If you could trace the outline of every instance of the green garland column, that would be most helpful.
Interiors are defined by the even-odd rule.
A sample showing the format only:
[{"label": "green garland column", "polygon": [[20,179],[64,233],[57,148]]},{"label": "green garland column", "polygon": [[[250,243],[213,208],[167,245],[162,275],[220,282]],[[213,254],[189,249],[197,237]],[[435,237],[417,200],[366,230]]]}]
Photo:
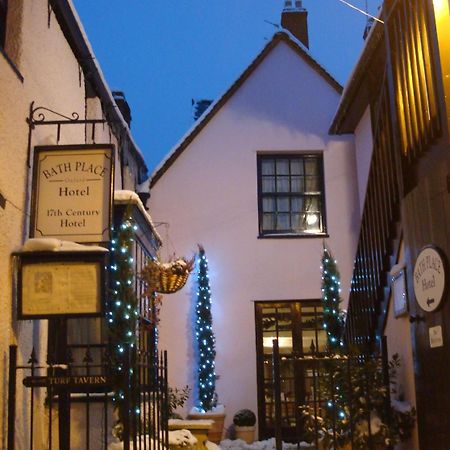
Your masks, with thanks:
[{"label": "green garland column", "polygon": [[[111,343],[111,365],[113,380],[113,401],[120,415],[124,414],[128,415],[132,411],[122,411],[122,407],[126,390],[131,392],[131,404],[136,404],[133,362],[125,361],[127,346],[132,356],[135,352],[138,311],[138,302],[135,290],[135,265],[133,256],[134,240],[135,233],[138,228],[131,215],[131,207],[128,207],[120,224],[113,228],[110,250],[111,254],[111,261],[110,272],[112,297],[110,303],[107,318]],[[134,413],[139,414],[138,406]],[[125,373],[127,366],[130,373]],[[119,421],[123,422],[123,417],[120,417]]]},{"label": "green garland column", "polygon": [[340,276],[337,268],[337,264],[331,253],[324,243],[321,269],[322,271],[322,301],[324,312],[323,319],[325,328],[327,332],[328,347],[331,352],[336,352],[339,348],[343,346],[343,321],[340,306],[341,301],[340,294],[341,290],[340,285]]},{"label": "green garland column", "polygon": [[199,245],[198,264],[198,277],[197,275],[198,286],[195,316],[195,335],[198,365],[197,366],[198,409],[204,412],[212,409],[215,405],[215,382],[216,378],[215,369],[215,339],[212,328],[211,299],[211,293],[208,274],[208,263],[204,248]]}]

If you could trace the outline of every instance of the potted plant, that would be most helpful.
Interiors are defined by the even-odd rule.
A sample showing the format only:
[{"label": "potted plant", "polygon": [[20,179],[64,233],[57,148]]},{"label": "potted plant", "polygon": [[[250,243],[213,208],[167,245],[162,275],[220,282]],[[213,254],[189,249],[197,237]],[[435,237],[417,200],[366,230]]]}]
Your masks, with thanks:
[{"label": "potted plant", "polygon": [[233,418],[233,422],[235,430],[235,435],[236,439],[240,439],[244,440],[248,445],[254,442],[255,429],[256,417],[252,410],[246,409],[241,409],[235,414]]},{"label": "potted plant", "polygon": [[168,415],[170,419],[179,419],[183,418],[175,411],[179,407],[183,407],[185,403],[188,399],[191,393],[191,389],[187,384],[183,389],[168,387]]}]

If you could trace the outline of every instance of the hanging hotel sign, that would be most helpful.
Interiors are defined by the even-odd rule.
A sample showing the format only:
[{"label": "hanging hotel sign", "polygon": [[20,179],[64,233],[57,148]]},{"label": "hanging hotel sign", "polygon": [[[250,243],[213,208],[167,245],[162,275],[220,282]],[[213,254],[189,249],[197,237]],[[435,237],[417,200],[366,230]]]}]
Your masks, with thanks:
[{"label": "hanging hotel sign", "polygon": [[35,147],[33,187],[33,199],[31,237],[49,237],[78,242],[105,242],[109,240],[109,234],[111,219],[112,190],[114,153],[112,145],[93,145]]},{"label": "hanging hotel sign", "polygon": [[65,252],[25,252],[14,255],[19,256],[18,277],[18,312],[17,316],[19,320],[40,319],[45,319],[61,317],[79,317],[100,316],[104,313],[105,293],[105,271],[107,250],[103,251]]},{"label": "hanging hotel sign", "polygon": [[428,246],[421,250],[417,258],[414,268],[414,291],[417,302],[422,309],[427,312],[435,311],[440,305],[444,297],[446,289],[447,269],[443,255],[436,247]]}]

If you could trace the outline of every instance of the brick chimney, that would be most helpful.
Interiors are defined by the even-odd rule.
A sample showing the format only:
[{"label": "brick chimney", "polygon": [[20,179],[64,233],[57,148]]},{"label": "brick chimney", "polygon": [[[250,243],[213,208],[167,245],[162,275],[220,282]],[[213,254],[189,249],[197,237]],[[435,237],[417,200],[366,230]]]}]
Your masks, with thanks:
[{"label": "brick chimney", "polygon": [[303,8],[301,0],[285,0],[285,3],[281,18],[281,26],[292,34],[308,48],[309,46],[307,16],[307,12],[305,8]]}]

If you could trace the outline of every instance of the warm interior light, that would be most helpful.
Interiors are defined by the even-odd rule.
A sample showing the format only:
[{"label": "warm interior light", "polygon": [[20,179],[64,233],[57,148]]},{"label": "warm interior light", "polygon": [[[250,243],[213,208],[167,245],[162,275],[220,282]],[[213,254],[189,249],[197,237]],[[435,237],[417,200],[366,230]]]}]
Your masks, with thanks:
[{"label": "warm interior light", "polygon": [[440,63],[442,71],[442,78],[444,86],[446,107],[447,111],[447,119],[450,126],[450,48],[450,4],[449,0],[433,0],[436,27],[439,47]]},{"label": "warm interior light", "polygon": [[308,226],[312,226],[316,224],[318,221],[318,215],[316,214],[307,214],[307,216],[306,221]]},{"label": "warm interior light", "polygon": [[[278,340],[279,348],[292,348],[292,337],[279,337]],[[273,346],[273,339],[275,339],[275,337],[264,337],[263,340],[263,346],[267,348],[272,348]]]},{"label": "warm interior light", "polygon": [[449,14],[449,7],[448,0],[433,0],[434,9],[435,11],[435,15],[438,16],[444,14]]}]

